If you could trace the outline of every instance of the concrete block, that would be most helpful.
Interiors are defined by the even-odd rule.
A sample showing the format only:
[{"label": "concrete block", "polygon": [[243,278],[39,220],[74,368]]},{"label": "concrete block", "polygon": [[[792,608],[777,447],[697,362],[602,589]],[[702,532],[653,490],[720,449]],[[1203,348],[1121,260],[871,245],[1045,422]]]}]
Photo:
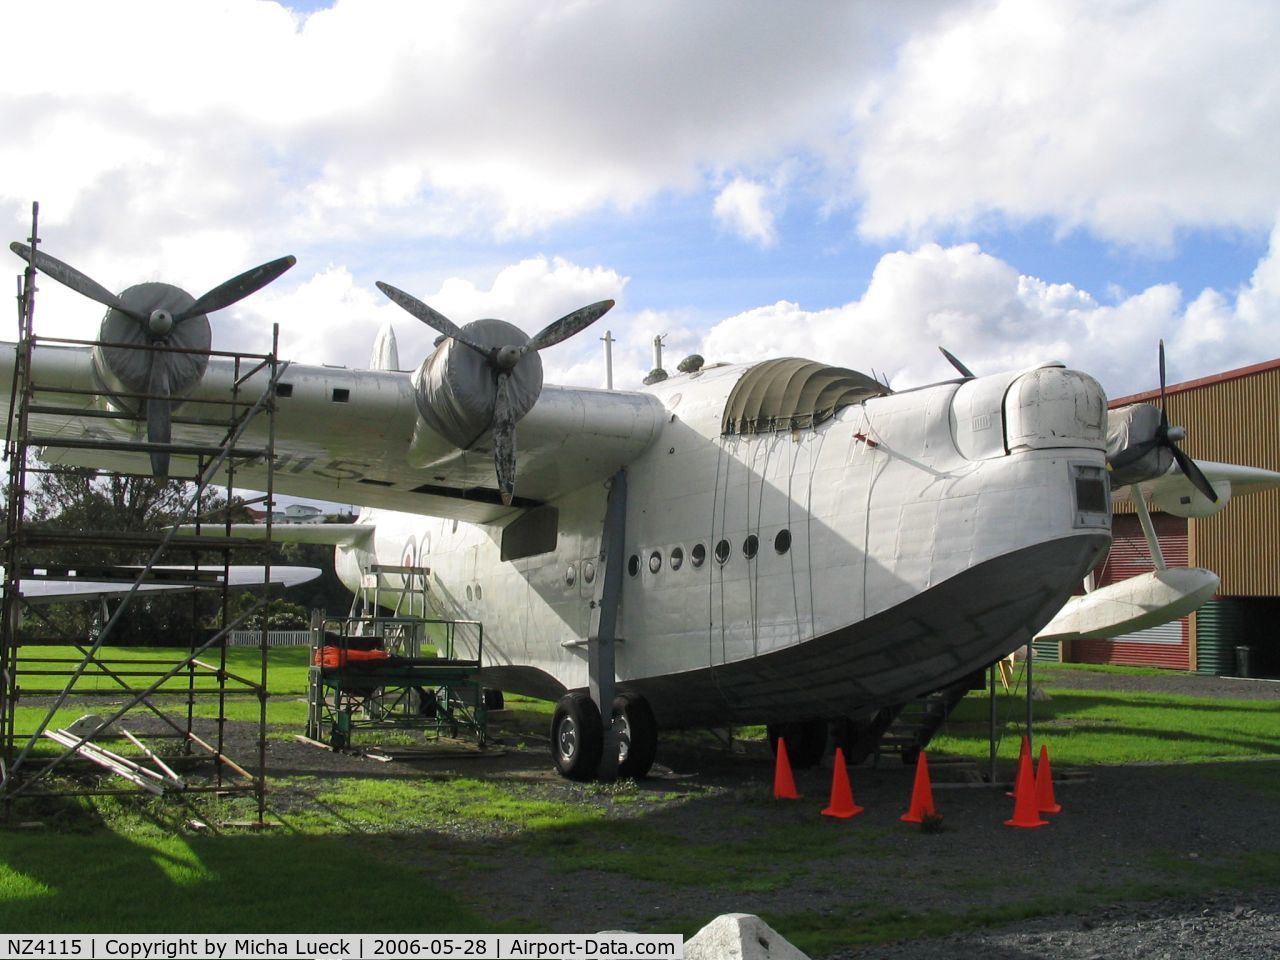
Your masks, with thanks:
[{"label": "concrete block", "polygon": [[686,942],[684,952],[685,960],[809,960],[806,954],[795,947],[756,915],[735,913],[717,917]]}]

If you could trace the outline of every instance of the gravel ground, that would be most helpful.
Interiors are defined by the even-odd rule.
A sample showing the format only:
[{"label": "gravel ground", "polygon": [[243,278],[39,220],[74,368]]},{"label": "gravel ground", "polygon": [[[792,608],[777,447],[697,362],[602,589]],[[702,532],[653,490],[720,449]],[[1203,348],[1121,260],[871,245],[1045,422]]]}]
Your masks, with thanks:
[{"label": "gravel ground", "polygon": [[1210,898],[1194,901],[1171,901],[1106,909],[1086,917],[1049,917],[1012,925],[997,930],[920,940],[840,954],[840,958],[879,958],[897,960],[980,957],[986,960],[1026,960],[1051,956],[1060,960],[1132,960],[1154,958],[1210,960],[1247,960],[1280,957],[1280,892],[1267,895]]},{"label": "gravel ground", "polygon": [[[1082,916],[1049,916],[972,933],[914,940],[833,954],[834,959],[873,957],[888,960],[927,960],[931,958],[976,957],[993,960],[1051,957],[1069,960],[1117,960],[1194,957],[1203,960],[1247,960],[1280,957],[1280,891],[1247,894],[1219,894],[1192,900],[1168,900],[1109,906]],[[1280,682],[1198,676],[1173,673],[1141,677],[1055,669],[1051,674],[1054,687],[1142,691],[1239,700],[1280,700]],[[1173,830],[1195,830],[1197,839],[1209,839],[1200,831],[1205,813],[1216,809],[1208,797],[1197,797],[1193,789],[1182,795],[1176,780],[1167,784],[1161,820]],[[1237,840],[1242,845],[1257,827],[1270,839],[1280,831],[1280,812],[1266,805],[1257,811],[1261,822],[1254,821],[1249,811],[1239,811],[1244,818]]]}]

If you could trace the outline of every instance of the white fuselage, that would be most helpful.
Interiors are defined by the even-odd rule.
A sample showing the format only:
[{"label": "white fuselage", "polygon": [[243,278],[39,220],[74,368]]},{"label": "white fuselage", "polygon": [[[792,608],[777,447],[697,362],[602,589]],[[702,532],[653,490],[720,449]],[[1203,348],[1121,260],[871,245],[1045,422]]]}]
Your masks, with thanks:
[{"label": "white fuselage", "polygon": [[[952,683],[1024,643],[1053,616],[1111,539],[1104,456],[1105,398],[1093,380],[1056,366],[890,395],[845,408],[815,428],[744,435],[721,434],[726,397],[746,368],[727,365],[671,379],[651,389],[668,411],[661,433],[627,469],[626,543],[616,657],[618,685],[646,694],[663,726],[729,720],[757,722],[852,715]],[[430,615],[482,621],[488,682],[506,690],[550,697],[588,684],[586,635],[603,565],[599,558],[607,490],[597,482],[558,499],[559,525],[555,550],[520,560],[500,561],[501,528],[381,511],[365,516],[378,524],[373,551],[338,550],[338,574],[354,592],[369,561],[430,567]]]}]

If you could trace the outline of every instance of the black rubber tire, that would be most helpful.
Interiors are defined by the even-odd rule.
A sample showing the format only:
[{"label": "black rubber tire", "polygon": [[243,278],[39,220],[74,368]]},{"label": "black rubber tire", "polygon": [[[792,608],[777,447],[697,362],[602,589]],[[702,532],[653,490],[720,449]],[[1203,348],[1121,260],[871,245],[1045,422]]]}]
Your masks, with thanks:
[{"label": "black rubber tire", "polygon": [[785,738],[788,758],[792,769],[805,769],[814,767],[820,762],[825,752],[828,733],[828,721],[819,717],[809,720],[767,725],[771,748],[776,756],[778,738]]},{"label": "black rubber tire", "polygon": [[656,757],[658,728],[652,709],[645,698],[641,694],[624,692],[615,698],[612,712],[616,722],[620,717],[623,721],[619,734],[619,755],[618,774],[620,778],[642,779],[646,777]]},{"label": "black rubber tire", "polygon": [[483,693],[483,700],[484,706],[487,711],[496,711],[504,709],[504,698],[503,691],[489,688],[484,688]]},{"label": "black rubber tire", "polygon": [[558,702],[551,722],[551,751],[557,771],[568,780],[587,781],[596,777],[603,751],[603,727],[599,710],[588,694],[577,692],[565,695]]}]

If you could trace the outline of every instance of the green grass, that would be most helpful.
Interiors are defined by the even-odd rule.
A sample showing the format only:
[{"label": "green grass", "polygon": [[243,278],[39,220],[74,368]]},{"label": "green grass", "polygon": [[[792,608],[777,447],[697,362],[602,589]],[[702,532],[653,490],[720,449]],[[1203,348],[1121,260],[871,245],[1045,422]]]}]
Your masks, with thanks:
[{"label": "green grass", "polygon": [[446,779],[384,780],[344,779],[319,783],[313,796],[334,818],[318,825],[320,829],[355,829],[381,832],[412,831],[426,825],[445,826],[462,821],[478,824],[485,832],[509,832],[504,828],[518,828],[519,832],[561,827],[577,830],[602,817],[604,813],[598,808],[586,805],[572,805],[539,797],[518,787],[462,777]]},{"label": "green grass", "polygon": [[1089,673],[1114,676],[1157,677],[1171,675],[1168,668],[1133,666],[1118,666],[1107,664],[1077,663],[1041,663],[1037,660],[1034,670],[1037,684],[1050,680],[1056,672]]},{"label": "green grass", "polygon": [[[1034,704],[1036,736],[1049,744],[1054,764],[1184,763],[1280,755],[1280,711],[1272,702],[1216,700],[1158,693],[1088,690],[1056,685],[1046,676],[1042,685],[1052,699]],[[989,702],[986,693],[978,692],[967,697],[951,715],[941,735],[934,738],[929,750],[984,760],[989,756],[988,723]],[[1002,734],[999,757],[1016,760],[1025,716],[1025,699],[1003,694],[997,697],[998,727]]]},{"label": "green grass", "polygon": [[[448,891],[448,877],[425,866],[419,869],[398,866],[338,836],[296,834],[281,830],[260,832],[226,831],[218,835],[193,835],[183,829],[180,817],[96,817],[86,809],[86,818],[66,832],[10,832],[0,837],[0,928],[11,931],[40,932],[334,932],[356,930],[397,931],[407,929],[461,932],[492,929],[495,920],[481,907],[462,902]],[[100,800],[94,807],[99,812],[112,806]],[[145,808],[153,815],[160,808],[153,804]]]}]

